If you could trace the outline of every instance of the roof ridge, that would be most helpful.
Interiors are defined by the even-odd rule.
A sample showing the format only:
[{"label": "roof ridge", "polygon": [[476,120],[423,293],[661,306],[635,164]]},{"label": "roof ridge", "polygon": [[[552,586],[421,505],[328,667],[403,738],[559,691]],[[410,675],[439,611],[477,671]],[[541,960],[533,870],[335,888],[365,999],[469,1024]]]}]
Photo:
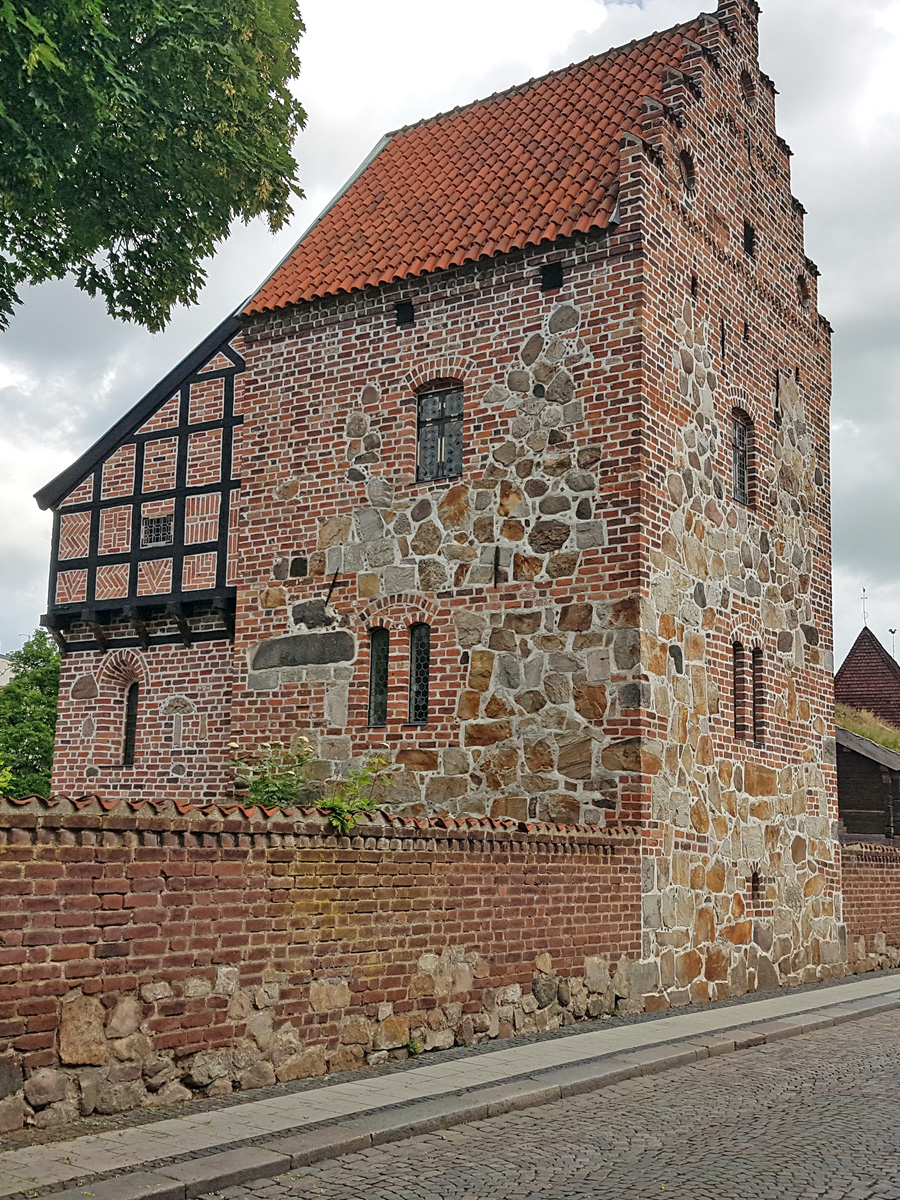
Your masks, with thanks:
[{"label": "roof ridge", "polygon": [[611,47],[604,51],[547,72],[501,90],[399,127],[386,133],[384,137],[389,140],[440,120],[452,118],[483,104],[488,104],[502,98],[522,94],[530,88],[541,84],[556,76],[561,76],[595,62],[632,50],[644,43],[688,29],[704,16],[716,17],[716,13],[700,13],[695,17],[662,30],[658,30],[624,44]]},{"label": "roof ridge", "polygon": [[864,640],[878,653],[883,662],[900,682],[900,664],[886,649],[868,626],[864,625],[836,674],[835,679],[840,675],[849,663],[852,670],[852,658],[857,649]]}]

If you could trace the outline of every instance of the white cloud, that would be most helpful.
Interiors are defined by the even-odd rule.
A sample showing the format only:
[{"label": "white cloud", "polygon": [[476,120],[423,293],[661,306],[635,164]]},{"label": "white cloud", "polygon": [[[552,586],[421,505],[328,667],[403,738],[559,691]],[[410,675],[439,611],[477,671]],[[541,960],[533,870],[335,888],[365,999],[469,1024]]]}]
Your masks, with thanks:
[{"label": "white cloud", "polygon": [[[6,649],[33,626],[43,606],[49,524],[30,494],[81,452],[255,288],[384,132],[692,17],[715,0],[607,0],[455,0],[455,4],[422,4],[420,0],[308,0],[302,5],[308,32],[301,45],[303,72],[296,86],[310,116],[297,148],[307,198],[298,204],[290,227],[273,238],[261,222],[239,227],[209,265],[209,281],[198,307],[177,313],[168,331],[156,337],[109,319],[101,307],[64,282],[33,290],[0,343],[0,587],[0,639]],[[900,443],[900,346],[895,315],[900,305],[900,107],[900,0],[766,0],[760,26],[762,66],[779,85],[779,128],[793,148],[794,191],[808,208],[807,249],[822,269],[820,307],[835,323],[834,366],[835,627],[838,662],[860,628],[859,586],[869,580],[874,631],[900,620],[900,492],[893,449]]]}]

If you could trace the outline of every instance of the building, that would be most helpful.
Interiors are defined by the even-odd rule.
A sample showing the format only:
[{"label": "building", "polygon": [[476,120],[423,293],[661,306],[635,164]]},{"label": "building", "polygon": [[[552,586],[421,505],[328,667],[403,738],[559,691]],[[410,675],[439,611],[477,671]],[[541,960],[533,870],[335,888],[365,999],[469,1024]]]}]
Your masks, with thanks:
[{"label": "building", "polygon": [[717,12],[389,135],[260,291],[37,499],[56,513],[50,604],[45,620],[65,652],[54,782],[60,792],[184,804],[228,802],[230,747],[309,735],[317,748],[310,777],[328,781],[385,743],[397,768],[390,806],[397,812],[639,831],[643,986],[656,1003],[682,1003],[840,972],[845,952],[834,828],[837,818],[830,606],[829,444],[830,328],[816,307],[817,269],[804,253],[803,208],[790,191],[790,151],[775,129],[775,87],[759,70],[755,0],[720,0]]},{"label": "building", "polygon": [[900,729],[900,667],[868,627],[864,626],[835,676],[835,701],[857,710],[869,711],[890,725]]}]

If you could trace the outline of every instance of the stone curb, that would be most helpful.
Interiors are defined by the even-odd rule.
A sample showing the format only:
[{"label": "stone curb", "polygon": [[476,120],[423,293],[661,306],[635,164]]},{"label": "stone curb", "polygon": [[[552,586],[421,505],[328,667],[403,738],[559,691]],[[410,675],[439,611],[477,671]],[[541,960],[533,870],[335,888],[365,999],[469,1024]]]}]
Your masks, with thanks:
[{"label": "stone curb", "polygon": [[305,1132],[276,1137],[264,1144],[232,1149],[143,1172],[129,1173],[49,1194],[55,1200],[192,1200],[213,1190],[274,1177],[291,1170],[369,1148],[594,1091],[631,1078],[654,1075],[684,1065],[792,1037],[900,1008],[900,992],[888,997],[861,998],[805,1014],[774,1019],[697,1038],[613,1054],[561,1067],[550,1068],[506,1083],[407,1104],[346,1119]]}]

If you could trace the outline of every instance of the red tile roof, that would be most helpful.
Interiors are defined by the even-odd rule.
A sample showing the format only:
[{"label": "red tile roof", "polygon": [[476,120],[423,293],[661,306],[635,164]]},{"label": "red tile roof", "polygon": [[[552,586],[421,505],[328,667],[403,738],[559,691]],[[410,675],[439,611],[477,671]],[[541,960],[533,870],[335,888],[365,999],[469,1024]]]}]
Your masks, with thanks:
[{"label": "red tile roof", "polygon": [[681,63],[685,39],[697,31],[690,22],[388,135],[379,149],[266,282],[244,311],[254,313],[417,275],[607,225],[614,212],[618,190],[619,142],[622,132],[637,127],[644,96],[660,97],[664,69]]},{"label": "red tile roof", "polygon": [[835,697],[837,702],[859,710],[865,709],[873,713],[889,724],[900,728],[900,666],[868,628],[864,627],[835,676]]}]

